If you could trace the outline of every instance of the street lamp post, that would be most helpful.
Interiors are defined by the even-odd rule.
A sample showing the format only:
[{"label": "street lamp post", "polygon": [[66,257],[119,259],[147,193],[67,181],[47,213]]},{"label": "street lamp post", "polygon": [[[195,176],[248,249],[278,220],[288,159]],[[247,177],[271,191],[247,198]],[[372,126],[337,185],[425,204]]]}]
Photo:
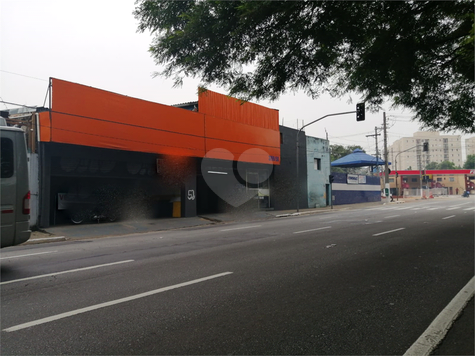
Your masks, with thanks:
[{"label": "street lamp post", "polygon": [[327,117],[334,116],[357,113],[356,112],[358,111],[348,111],[350,112],[345,112],[330,114],[326,115],[315,120],[305,125],[304,125],[298,130],[296,138],[296,176],[297,180],[296,184],[297,194],[297,212],[299,212],[300,187],[299,174],[299,135],[302,130],[306,127]]}]

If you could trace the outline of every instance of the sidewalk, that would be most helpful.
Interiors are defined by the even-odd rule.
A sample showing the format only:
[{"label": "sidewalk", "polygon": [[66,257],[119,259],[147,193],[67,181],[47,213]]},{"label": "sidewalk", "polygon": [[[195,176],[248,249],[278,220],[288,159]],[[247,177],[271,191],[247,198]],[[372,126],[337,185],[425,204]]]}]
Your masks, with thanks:
[{"label": "sidewalk", "polygon": [[[330,207],[304,209],[300,209],[298,214],[295,209],[291,210],[267,211],[239,211],[227,213],[211,214],[207,214],[195,217],[185,218],[167,218],[145,219],[129,220],[113,222],[85,223],[78,225],[71,224],[54,226],[38,231],[33,232],[30,239],[24,244],[32,244],[72,240],[96,238],[107,236],[124,235],[138,233],[142,233],[180,229],[185,228],[207,226],[215,224],[223,224],[237,222],[241,222],[265,220],[303,215],[323,213],[328,213],[345,210],[384,205],[383,201],[357,204],[341,205]],[[396,200],[395,202],[388,204],[396,204]]]},{"label": "sidewalk", "polygon": [[241,211],[237,210],[233,212],[214,214],[207,214],[195,217],[185,218],[166,218],[123,220],[115,222],[84,223],[78,225],[70,224],[53,226],[39,231],[33,231],[31,238],[24,244],[33,244],[95,238],[110,236],[123,235],[180,229],[185,228],[207,226],[215,224],[223,224],[237,222],[247,222],[312,214],[325,213],[376,206],[381,206],[387,204],[398,204],[420,200],[422,199],[418,197],[408,197],[386,203],[384,200],[376,202],[353,204],[330,206],[319,208],[299,209],[298,214],[295,209],[289,210],[267,211]]}]

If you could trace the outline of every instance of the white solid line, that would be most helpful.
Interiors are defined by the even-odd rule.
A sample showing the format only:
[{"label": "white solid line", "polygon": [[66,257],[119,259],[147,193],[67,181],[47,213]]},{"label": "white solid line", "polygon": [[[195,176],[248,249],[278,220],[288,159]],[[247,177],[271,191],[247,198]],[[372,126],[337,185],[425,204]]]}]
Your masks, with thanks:
[{"label": "white solid line", "polygon": [[58,252],[56,251],[48,251],[44,252],[34,253],[31,254],[21,255],[6,257],[1,257],[0,260],[3,259],[10,259],[15,258],[26,257],[31,256],[45,254]]},{"label": "white solid line", "polygon": [[42,278],[59,275],[69,273],[82,271],[89,270],[97,268],[110,266],[125,263],[132,262],[135,260],[124,260],[126,261],[122,261],[111,263],[99,265],[87,267],[75,269],[52,273],[41,275],[30,277],[19,279],[2,282],[0,282],[0,285],[9,284],[19,282],[36,279]]},{"label": "white solid line", "polygon": [[475,277],[473,277],[465,286],[440,313],[423,333],[405,353],[404,356],[415,355],[419,355],[428,356],[437,346],[442,340],[451,326],[470,299],[474,296],[475,284]]},{"label": "white solid line", "polygon": [[252,225],[254,226],[250,226],[235,228],[220,230],[221,231],[229,231],[236,230],[245,229],[257,227],[259,227],[262,225]]},{"label": "white solid line", "polygon": [[389,216],[385,217],[385,219],[394,218],[394,217],[398,217],[401,215],[392,215],[394,216]]},{"label": "white solid line", "polygon": [[76,315],[122,303],[142,298],[167,291],[194,284],[217,278],[234,273],[232,272],[225,272],[219,274],[213,275],[166,287],[146,292],[127,297],[82,308],[59,314],[44,318],[3,329],[6,332],[11,332],[42,324]]},{"label": "white solid line", "polygon": [[468,210],[475,210],[475,207],[473,207],[469,208],[463,209],[467,211]]},{"label": "white solid line", "polygon": [[452,215],[447,217],[441,218],[444,219],[449,219],[454,217],[457,215]]},{"label": "white solid line", "polygon": [[302,231],[294,232],[294,234],[297,234],[302,233],[315,231],[320,230],[327,229],[331,228],[331,226],[327,226],[325,227],[324,227],[313,229]]},{"label": "white solid line", "polygon": [[377,236],[390,233],[400,231],[406,229],[404,228],[399,228],[397,229],[396,229],[388,231],[375,234],[371,235],[373,236]]}]

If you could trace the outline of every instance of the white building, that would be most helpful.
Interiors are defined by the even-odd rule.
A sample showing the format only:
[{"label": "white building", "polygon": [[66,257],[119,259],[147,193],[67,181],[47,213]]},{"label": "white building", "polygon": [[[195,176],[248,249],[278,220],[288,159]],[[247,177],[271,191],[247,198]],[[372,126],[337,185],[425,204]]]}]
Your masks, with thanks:
[{"label": "white building", "polygon": [[467,157],[469,155],[475,155],[475,136],[470,138],[469,138],[465,140],[465,145],[466,153]]},{"label": "white building", "polygon": [[[452,162],[457,166],[463,166],[461,135],[442,135],[438,132],[426,131],[413,133],[413,137],[404,137],[394,142],[388,149],[388,160],[393,164],[392,168],[402,170],[412,170],[424,169],[431,162],[435,162],[440,163],[444,161],[448,161]],[[423,143],[428,142],[429,146],[428,152],[423,152]],[[397,161],[397,168],[395,165]]]}]

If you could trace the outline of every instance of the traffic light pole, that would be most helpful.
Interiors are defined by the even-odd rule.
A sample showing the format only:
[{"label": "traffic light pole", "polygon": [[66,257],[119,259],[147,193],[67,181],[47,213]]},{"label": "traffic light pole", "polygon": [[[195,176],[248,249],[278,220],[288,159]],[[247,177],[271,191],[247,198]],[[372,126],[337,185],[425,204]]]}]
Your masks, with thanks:
[{"label": "traffic light pole", "polygon": [[428,147],[424,145],[417,145],[410,148],[400,152],[397,154],[396,155],[394,159],[395,161],[396,179],[396,183],[397,201],[398,201],[399,192],[398,191],[398,178],[397,161],[397,157],[401,154],[410,150],[414,149],[414,148],[422,146],[423,148],[428,150]]},{"label": "traffic light pole", "polygon": [[[302,130],[306,127],[311,125],[327,117],[343,115],[356,113],[358,111],[348,111],[350,112],[345,112],[330,114],[326,115],[315,120],[307,124],[302,126],[297,132],[296,141],[296,185],[297,207],[297,212],[299,212],[300,189],[299,172],[299,135]],[[332,198],[331,196],[330,199]]]}]

